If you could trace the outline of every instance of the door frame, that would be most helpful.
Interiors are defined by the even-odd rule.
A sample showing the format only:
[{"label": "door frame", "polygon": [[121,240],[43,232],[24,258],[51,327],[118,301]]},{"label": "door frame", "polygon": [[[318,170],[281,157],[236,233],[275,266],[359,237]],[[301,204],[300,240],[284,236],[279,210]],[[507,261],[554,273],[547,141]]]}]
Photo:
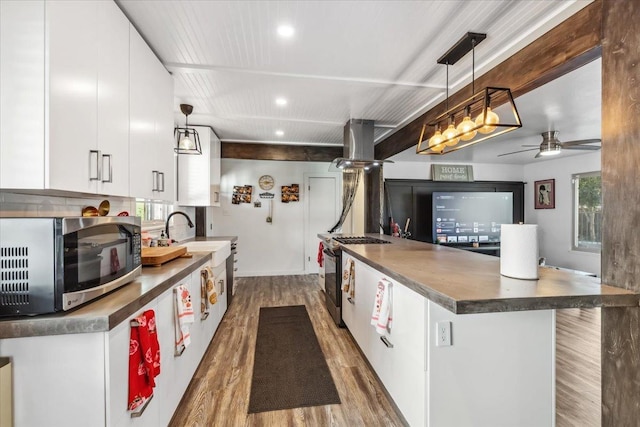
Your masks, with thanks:
[{"label": "door frame", "polygon": [[304,178],[304,190],[307,196],[305,197],[303,213],[304,217],[303,223],[303,259],[304,273],[307,274],[312,274],[308,268],[308,263],[304,259],[310,257],[313,261],[318,253],[307,253],[309,247],[311,242],[308,239],[308,232],[310,227],[309,223],[310,213],[310,198],[309,187],[311,178],[331,178],[335,179],[335,184],[336,204],[334,218],[338,219],[341,211],[342,189],[342,174],[333,172],[308,172],[303,174]]}]

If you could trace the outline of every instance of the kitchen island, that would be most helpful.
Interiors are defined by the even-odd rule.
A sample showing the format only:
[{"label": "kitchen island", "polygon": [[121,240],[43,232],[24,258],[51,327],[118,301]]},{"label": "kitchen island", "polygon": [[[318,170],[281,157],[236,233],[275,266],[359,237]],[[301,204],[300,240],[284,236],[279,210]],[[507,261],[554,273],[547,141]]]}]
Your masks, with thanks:
[{"label": "kitchen island", "polygon": [[[343,319],[351,334],[403,415],[411,426],[555,426],[555,309],[577,307],[587,308],[624,306],[638,307],[640,296],[631,292],[600,284],[599,279],[550,268],[540,268],[539,280],[518,280],[500,276],[500,258],[446,247],[375,234],[367,235],[389,241],[393,244],[341,245],[343,270],[352,260],[355,266],[354,292],[343,293]],[[376,291],[383,278],[391,290],[392,324],[380,335],[371,324],[372,309],[377,298]],[[333,245],[329,235],[320,234],[326,244]]]},{"label": "kitchen island", "polygon": [[[129,425],[144,426],[155,426],[168,424],[227,309],[226,272],[225,261],[214,263],[215,252],[193,251],[190,257],[177,258],[158,267],[144,267],[141,276],[134,281],[98,299],[68,312],[28,317],[7,318],[0,320],[0,356],[11,357],[13,369],[14,425],[117,426]],[[160,374],[157,378],[153,396],[139,416],[134,418],[127,409],[130,335],[134,319],[147,310],[154,310],[160,348]],[[181,352],[176,349],[174,316],[177,284],[188,288],[195,313],[195,319],[189,328],[192,343]],[[218,302],[210,305],[205,314],[201,312],[201,274],[206,266],[213,270],[213,280]]]}]

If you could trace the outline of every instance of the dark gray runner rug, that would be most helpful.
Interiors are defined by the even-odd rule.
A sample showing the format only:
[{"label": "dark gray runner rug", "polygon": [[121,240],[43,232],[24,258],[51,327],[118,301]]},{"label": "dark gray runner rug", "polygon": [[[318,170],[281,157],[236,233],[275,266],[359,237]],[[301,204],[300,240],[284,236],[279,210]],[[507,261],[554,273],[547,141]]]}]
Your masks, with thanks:
[{"label": "dark gray runner rug", "polygon": [[335,404],[340,404],[340,399],[304,304],[298,306],[270,307],[260,307],[260,312],[254,361],[254,365],[248,413],[253,413],[301,407]]}]

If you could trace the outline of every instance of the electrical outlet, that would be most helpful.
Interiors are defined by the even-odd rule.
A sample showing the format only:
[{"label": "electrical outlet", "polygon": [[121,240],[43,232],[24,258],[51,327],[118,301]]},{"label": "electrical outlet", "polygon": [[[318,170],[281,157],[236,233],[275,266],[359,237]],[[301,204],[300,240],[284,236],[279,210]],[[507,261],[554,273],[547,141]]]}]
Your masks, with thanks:
[{"label": "electrical outlet", "polygon": [[451,346],[451,321],[442,321],[436,323],[436,346],[440,347]]}]

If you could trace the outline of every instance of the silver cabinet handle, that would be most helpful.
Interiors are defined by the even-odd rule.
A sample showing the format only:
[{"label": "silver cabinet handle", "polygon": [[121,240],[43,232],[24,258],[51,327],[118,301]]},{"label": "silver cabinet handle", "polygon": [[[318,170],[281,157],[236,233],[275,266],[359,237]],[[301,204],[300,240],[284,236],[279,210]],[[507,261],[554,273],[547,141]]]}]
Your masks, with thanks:
[{"label": "silver cabinet handle", "polygon": [[349,303],[355,305],[355,301],[350,297],[347,298],[347,299]]},{"label": "silver cabinet handle", "polygon": [[159,191],[158,181],[159,171],[155,170],[153,170],[152,173],[152,191]]},{"label": "silver cabinet handle", "polygon": [[206,320],[209,316],[210,313],[209,312],[205,312],[201,314],[201,321],[202,321]]},{"label": "silver cabinet handle", "polygon": [[162,182],[161,188],[158,189],[159,192],[164,192],[165,190],[165,181],[164,176],[165,176],[164,172],[159,172],[158,174],[161,178],[161,184]]},{"label": "silver cabinet handle", "polygon": [[[97,181],[101,179],[100,157],[101,153],[99,150],[90,150],[89,153],[89,172],[90,170],[89,176],[89,180],[92,181]],[[96,173],[94,177],[92,174],[92,158],[94,154],[95,156],[95,167]]]},{"label": "silver cabinet handle", "polygon": [[215,203],[219,202],[219,192],[214,192],[214,202],[217,202]]},{"label": "silver cabinet handle", "polygon": [[224,288],[224,280],[219,280],[219,282],[221,290],[221,295],[224,294],[225,289]]},{"label": "silver cabinet handle", "polygon": [[387,348],[394,348],[394,346],[385,336],[381,336],[380,338],[383,343],[384,343]]},{"label": "silver cabinet handle", "polygon": [[[102,170],[104,171],[108,171],[108,179],[104,179],[104,175],[102,181],[104,183],[112,183],[113,174],[112,173],[112,155],[110,154],[103,154],[102,157]],[[108,167],[106,168],[104,167],[104,163],[105,159],[108,159]]]}]

